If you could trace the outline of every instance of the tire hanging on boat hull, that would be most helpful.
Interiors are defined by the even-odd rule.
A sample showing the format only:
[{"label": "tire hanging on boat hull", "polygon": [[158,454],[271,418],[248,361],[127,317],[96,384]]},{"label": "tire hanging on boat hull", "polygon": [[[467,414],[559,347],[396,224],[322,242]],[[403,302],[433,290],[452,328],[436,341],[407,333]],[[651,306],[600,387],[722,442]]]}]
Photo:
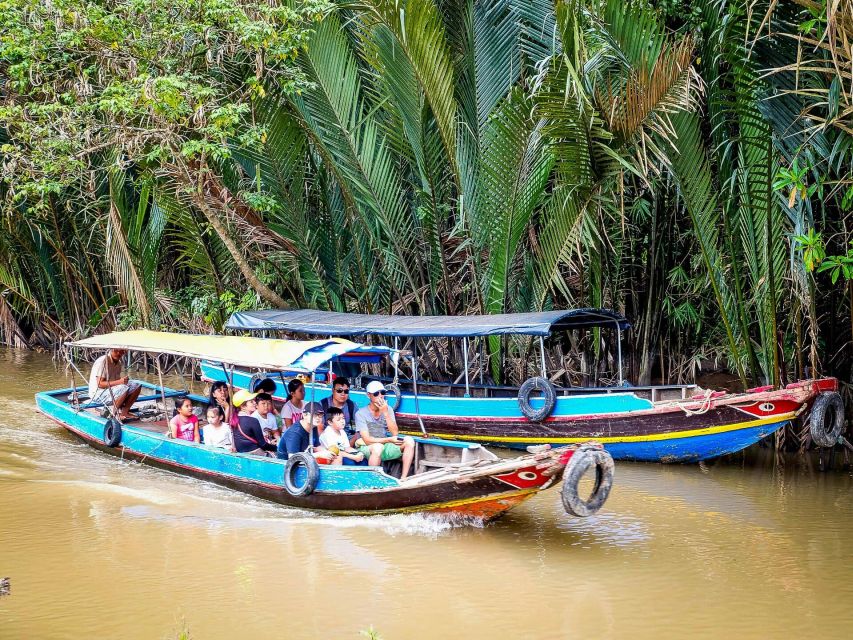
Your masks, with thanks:
[{"label": "tire hanging on boat hull", "polygon": [[[609,495],[614,477],[614,463],[610,454],[603,449],[593,448],[582,446],[571,456],[564,473],[561,498],[565,511],[571,515],[579,517],[586,517],[597,513],[606,501]],[[579,494],[579,487],[581,479],[593,465],[595,469],[595,482],[591,495],[585,501]]]},{"label": "tire hanging on boat hull", "polygon": [[[313,492],[319,479],[319,466],[315,458],[311,454],[302,452],[289,455],[284,473],[283,483],[288,493],[295,497],[307,496]],[[296,472],[299,466],[304,466],[307,473],[306,481],[301,485],[297,485],[295,481]]]},{"label": "tire hanging on boat hull", "polygon": [[818,446],[828,448],[832,447],[836,444],[844,429],[845,414],[843,400],[838,392],[824,392],[819,395],[813,405],[810,417],[810,432],[812,440]]},{"label": "tire hanging on boat hull", "polygon": [[120,422],[114,418],[109,418],[105,425],[103,435],[103,440],[106,445],[113,448],[120,444],[122,436],[122,427]]},{"label": "tire hanging on boat hull", "polygon": [[[540,376],[535,376],[525,381],[519,389],[518,396],[518,403],[522,414],[530,420],[536,422],[540,422],[549,416],[552,412],[555,406],[556,400],[556,390],[553,384],[545,378]],[[533,394],[537,392],[542,392],[544,405],[538,409],[533,408],[531,401]]]}]

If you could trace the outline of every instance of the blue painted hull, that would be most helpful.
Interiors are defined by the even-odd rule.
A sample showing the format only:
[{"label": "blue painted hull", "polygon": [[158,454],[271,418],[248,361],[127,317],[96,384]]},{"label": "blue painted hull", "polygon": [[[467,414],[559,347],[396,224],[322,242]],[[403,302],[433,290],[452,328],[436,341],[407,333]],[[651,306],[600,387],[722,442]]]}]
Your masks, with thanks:
[{"label": "blue painted hull", "polygon": [[[457,483],[454,477],[434,484],[410,486],[385,473],[381,467],[357,466],[320,466],[319,480],[313,493],[307,496],[293,496],[284,489],[285,460],[234,453],[167,437],[162,433],[131,425],[123,425],[121,443],[115,448],[104,443],[105,419],[85,411],[78,411],[64,400],[73,389],[36,393],[35,400],[39,411],[94,448],[107,453],[219,484],[288,506],[342,514],[368,514],[425,511],[472,515],[486,519],[496,517],[512,506],[559,480],[562,471],[550,478],[544,478],[540,487],[515,486],[496,477],[484,476],[467,483]],[[471,446],[465,443],[419,440],[421,444],[458,448]],[[519,466],[520,471],[537,468],[533,459]],[[305,470],[300,468],[296,477],[297,485],[305,480]],[[190,396],[195,403],[204,403],[206,399],[196,396]],[[154,389],[152,385],[142,382],[143,386]]]},{"label": "blue painted hull", "polygon": [[[531,445],[546,444],[557,446],[591,440],[601,441],[615,460],[692,463],[734,453],[754,444],[786,424],[800,406],[793,401],[777,401],[772,411],[767,414],[756,408],[756,400],[747,400],[739,406],[729,405],[702,412],[688,413],[676,408],[666,412],[658,411],[648,399],[638,397],[628,389],[611,393],[559,396],[552,415],[542,423],[531,422],[522,416],[516,398],[480,398],[420,396],[417,411],[412,394],[404,394],[397,415],[401,430],[407,433],[419,433],[421,424],[431,436],[477,442],[482,444],[522,450]],[[326,384],[306,388],[306,400],[327,398],[331,391]],[[202,362],[202,376],[210,380],[224,380],[222,368]],[[237,387],[247,388],[251,376],[246,372],[235,370],[233,384]],[[368,404],[363,390],[351,389],[351,398],[359,407]],[[276,394],[282,398],[284,385],[279,379]]]},{"label": "blue painted hull", "polygon": [[[605,443],[604,447],[615,460],[647,462],[678,463],[692,463],[711,459],[741,451],[771,435],[788,422],[783,421],[723,433],[686,437],[673,437],[663,440],[644,442]],[[522,446],[510,447],[521,450]]]}]

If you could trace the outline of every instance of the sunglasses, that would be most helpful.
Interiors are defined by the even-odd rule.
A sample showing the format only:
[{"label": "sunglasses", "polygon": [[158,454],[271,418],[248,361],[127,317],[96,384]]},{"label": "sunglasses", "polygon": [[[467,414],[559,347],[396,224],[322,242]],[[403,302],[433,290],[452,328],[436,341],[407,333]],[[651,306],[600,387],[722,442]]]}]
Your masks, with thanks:
[{"label": "sunglasses", "polygon": [[370,394],[374,397],[382,396],[386,396],[387,392],[387,390],[381,390]]},{"label": "sunglasses", "polygon": [[349,394],[349,389],[343,388],[336,388],[334,391],[337,393],[339,393],[347,395]]}]

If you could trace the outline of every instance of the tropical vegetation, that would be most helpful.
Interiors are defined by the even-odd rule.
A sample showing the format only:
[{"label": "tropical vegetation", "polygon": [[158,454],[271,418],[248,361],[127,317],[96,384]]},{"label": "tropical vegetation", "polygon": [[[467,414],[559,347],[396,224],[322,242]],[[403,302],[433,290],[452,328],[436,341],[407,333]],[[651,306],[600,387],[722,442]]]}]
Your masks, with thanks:
[{"label": "tropical vegetation", "polygon": [[[494,313],[573,307],[612,307],[632,319],[626,360],[635,381],[685,381],[716,362],[747,384],[775,384],[823,372],[850,379],[853,350],[853,167],[853,0],[631,0],[362,0],[358,1],[140,0],[0,0],[0,212],[0,340],[21,346],[51,345],[66,337],[122,326],[172,326],[216,332],[236,309],[289,306],[374,313],[441,314]],[[592,378],[614,375],[613,340],[597,332],[549,344],[561,375]],[[502,356],[531,346],[493,340],[486,345],[495,378],[505,374]],[[458,374],[460,358],[443,346],[429,362],[434,371]]]}]

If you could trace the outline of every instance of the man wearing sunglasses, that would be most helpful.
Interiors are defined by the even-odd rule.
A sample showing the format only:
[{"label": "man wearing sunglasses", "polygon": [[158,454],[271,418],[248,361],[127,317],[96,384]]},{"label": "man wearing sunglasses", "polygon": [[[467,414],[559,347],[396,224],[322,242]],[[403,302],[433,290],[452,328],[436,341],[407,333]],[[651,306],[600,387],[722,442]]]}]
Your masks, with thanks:
[{"label": "man wearing sunglasses", "polygon": [[326,412],[328,426],[328,409],[331,407],[339,408],[343,412],[345,420],[345,431],[348,437],[354,436],[354,422],[356,410],[355,404],[350,398],[350,386],[347,377],[336,377],[333,384],[331,397],[321,399],[321,404]]},{"label": "man wearing sunglasses", "polygon": [[387,391],[380,381],[371,381],[365,388],[370,403],[356,412],[355,417],[356,429],[364,443],[359,449],[369,461],[370,466],[378,466],[382,461],[402,459],[402,472],[401,479],[405,479],[409,474],[415,450],[414,440],[408,436],[401,438],[398,434],[398,428],[393,410],[385,398]]}]

